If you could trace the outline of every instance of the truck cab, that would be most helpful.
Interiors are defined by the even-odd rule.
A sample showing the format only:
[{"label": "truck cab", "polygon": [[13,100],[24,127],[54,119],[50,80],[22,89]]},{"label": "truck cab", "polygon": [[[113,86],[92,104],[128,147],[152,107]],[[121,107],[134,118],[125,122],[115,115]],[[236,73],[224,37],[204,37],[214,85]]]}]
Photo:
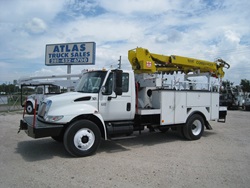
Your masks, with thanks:
[{"label": "truck cab", "polygon": [[[75,92],[65,93],[58,96],[48,98],[44,101],[42,106],[47,110],[44,111],[42,110],[38,112],[38,118],[42,121],[46,120],[46,117],[51,117],[50,120],[53,120],[53,114],[59,114],[63,117],[61,119],[50,123],[57,123],[66,124],[70,122],[74,119],[83,114],[91,114],[98,117],[101,121],[105,122],[114,121],[129,120],[134,119],[135,111],[135,98],[134,75],[132,71],[123,71],[114,70],[106,71],[102,70],[100,71],[92,71],[84,73],[75,90]],[[47,103],[51,104],[48,109]],[[118,77],[118,73],[120,74]]]},{"label": "truck cab", "polygon": [[[44,99],[38,111],[36,120],[31,116],[26,116],[21,122],[20,129],[25,130],[28,135],[34,138],[48,137],[49,136],[58,141],[63,141],[69,153],[75,156],[84,156],[92,154],[99,145],[101,137],[107,139],[112,135],[122,133],[132,134],[133,130],[133,120],[135,116],[135,88],[134,75],[132,71],[110,70],[102,70],[98,71],[90,71],[83,74],[74,92],[64,93],[56,96],[52,96]],[[72,147],[72,135],[74,142],[78,148]]]}]

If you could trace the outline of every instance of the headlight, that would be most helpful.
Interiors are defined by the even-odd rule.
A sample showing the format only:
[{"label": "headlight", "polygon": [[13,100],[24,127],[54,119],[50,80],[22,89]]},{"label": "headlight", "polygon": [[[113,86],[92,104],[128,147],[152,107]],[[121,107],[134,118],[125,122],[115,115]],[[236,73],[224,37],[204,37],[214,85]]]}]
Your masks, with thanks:
[{"label": "headlight", "polygon": [[60,115],[58,116],[46,116],[44,119],[47,121],[52,122],[56,122],[62,119],[64,116]]},{"label": "headlight", "polygon": [[60,115],[56,115],[54,116],[48,115],[49,110],[52,104],[52,102],[53,101],[49,100],[46,102],[46,106],[44,108],[44,116],[43,116],[45,121],[52,122],[56,122],[62,119],[64,116]]},{"label": "headlight", "polygon": [[49,99],[46,103],[45,114],[47,114],[47,111],[48,113],[50,106],[51,108],[52,101],[50,100]]},{"label": "headlight", "polygon": [[51,107],[52,101],[50,100],[47,101],[42,103],[42,104],[39,108],[38,114],[40,117],[44,117],[45,118],[48,112],[50,107]]}]

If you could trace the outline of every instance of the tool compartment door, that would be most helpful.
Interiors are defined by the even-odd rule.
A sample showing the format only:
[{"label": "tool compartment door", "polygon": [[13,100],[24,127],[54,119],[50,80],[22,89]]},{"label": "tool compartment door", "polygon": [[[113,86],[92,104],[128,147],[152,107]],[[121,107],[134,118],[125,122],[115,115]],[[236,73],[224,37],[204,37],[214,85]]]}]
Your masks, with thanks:
[{"label": "tool compartment door", "polygon": [[174,123],[177,124],[181,123],[185,123],[187,118],[187,114],[186,101],[187,92],[183,91],[176,91],[175,94],[175,119]]},{"label": "tool compartment door", "polygon": [[171,91],[155,90],[152,94],[152,104],[154,108],[158,108],[161,109],[161,118],[160,125],[166,125],[173,124],[174,122],[174,111],[175,111],[174,107],[175,91]]},{"label": "tool compartment door", "polygon": [[211,120],[214,120],[219,118],[219,93],[211,93]]}]

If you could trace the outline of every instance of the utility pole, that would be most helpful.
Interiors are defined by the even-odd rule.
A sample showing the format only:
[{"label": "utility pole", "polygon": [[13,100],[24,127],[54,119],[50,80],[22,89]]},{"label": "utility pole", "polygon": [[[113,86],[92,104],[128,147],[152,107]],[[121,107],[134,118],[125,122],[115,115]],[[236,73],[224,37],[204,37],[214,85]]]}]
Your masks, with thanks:
[{"label": "utility pole", "polygon": [[118,69],[121,69],[121,55],[118,61],[119,62],[118,65]]}]

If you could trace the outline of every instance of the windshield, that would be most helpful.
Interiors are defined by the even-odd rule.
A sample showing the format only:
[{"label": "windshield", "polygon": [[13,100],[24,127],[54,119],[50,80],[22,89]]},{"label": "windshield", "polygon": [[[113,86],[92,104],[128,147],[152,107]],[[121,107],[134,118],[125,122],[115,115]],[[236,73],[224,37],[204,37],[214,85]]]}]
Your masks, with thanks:
[{"label": "windshield", "polygon": [[90,72],[84,73],[79,82],[76,88],[77,93],[78,92],[87,93],[98,93],[102,85],[102,84],[107,72],[105,71],[92,71],[94,72]]}]

